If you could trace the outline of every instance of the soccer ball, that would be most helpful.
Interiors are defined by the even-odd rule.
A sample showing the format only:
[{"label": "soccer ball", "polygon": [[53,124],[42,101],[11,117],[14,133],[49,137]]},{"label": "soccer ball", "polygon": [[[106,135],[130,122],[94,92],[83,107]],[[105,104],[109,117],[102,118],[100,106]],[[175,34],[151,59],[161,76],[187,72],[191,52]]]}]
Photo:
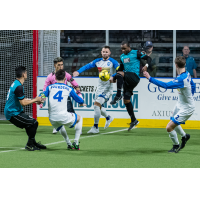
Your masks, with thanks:
[{"label": "soccer ball", "polygon": [[110,79],[110,75],[108,71],[106,70],[102,70],[99,74],[99,78],[103,81],[108,81]]}]

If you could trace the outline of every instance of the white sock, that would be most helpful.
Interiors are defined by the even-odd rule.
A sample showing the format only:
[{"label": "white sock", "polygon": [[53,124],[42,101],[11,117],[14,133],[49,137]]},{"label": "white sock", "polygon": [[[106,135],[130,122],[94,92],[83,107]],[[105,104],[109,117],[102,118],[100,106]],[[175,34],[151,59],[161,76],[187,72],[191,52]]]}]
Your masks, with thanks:
[{"label": "white sock", "polygon": [[81,116],[80,119],[78,123],[76,124],[75,129],[75,137],[74,141],[76,144],[76,145],[80,144],[79,143],[78,144],[79,140],[82,130],[83,119]]},{"label": "white sock", "polygon": [[174,130],[170,132],[167,133],[169,133],[169,137],[170,137],[174,145],[178,145],[179,143],[176,131]]},{"label": "white sock", "polygon": [[99,124],[99,120],[101,115],[100,107],[95,105],[94,106],[94,124]]},{"label": "white sock", "polygon": [[62,126],[62,127],[59,131],[65,140],[67,144],[67,145],[71,145],[71,143],[68,136],[64,126]]},{"label": "white sock", "polygon": [[182,137],[186,136],[186,134],[180,125],[178,125],[175,129],[175,131],[181,135]]},{"label": "white sock", "polygon": [[105,107],[101,107],[101,115],[105,117],[105,118],[108,117],[106,110],[106,108]]}]

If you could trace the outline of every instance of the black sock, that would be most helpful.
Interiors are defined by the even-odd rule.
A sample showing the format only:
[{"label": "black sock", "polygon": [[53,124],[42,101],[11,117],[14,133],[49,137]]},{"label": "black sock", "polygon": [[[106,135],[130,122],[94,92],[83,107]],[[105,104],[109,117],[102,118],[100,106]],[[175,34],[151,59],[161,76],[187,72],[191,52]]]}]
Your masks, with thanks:
[{"label": "black sock", "polygon": [[36,142],[35,141],[35,137],[38,125],[38,124],[37,120],[33,125],[26,127],[26,132],[28,136],[28,143]]},{"label": "black sock", "polygon": [[121,92],[123,83],[124,82],[123,77],[122,75],[117,73],[116,77],[117,81],[117,92],[116,96],[119,97],[121,96]]},{"label": "black sock", "polygon": [[134,122],[136,120],[133,109],[133,106],[131,102],[127,103],[129,104],[125,104],[127,110],[129,115],[131,118],[131,122]]}]

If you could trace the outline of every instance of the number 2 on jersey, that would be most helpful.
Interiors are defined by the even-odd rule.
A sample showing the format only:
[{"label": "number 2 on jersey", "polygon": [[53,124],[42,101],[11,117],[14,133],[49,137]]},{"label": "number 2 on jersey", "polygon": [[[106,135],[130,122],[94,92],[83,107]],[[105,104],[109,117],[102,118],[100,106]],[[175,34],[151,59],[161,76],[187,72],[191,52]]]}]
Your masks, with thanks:
[{"label": "number 2 on jersey", "polygon": [[62,93],[64,91],[58,91],[53,97],[53,99],[58,99],[58,102],[61,102],[62,98],[63,100]]}]

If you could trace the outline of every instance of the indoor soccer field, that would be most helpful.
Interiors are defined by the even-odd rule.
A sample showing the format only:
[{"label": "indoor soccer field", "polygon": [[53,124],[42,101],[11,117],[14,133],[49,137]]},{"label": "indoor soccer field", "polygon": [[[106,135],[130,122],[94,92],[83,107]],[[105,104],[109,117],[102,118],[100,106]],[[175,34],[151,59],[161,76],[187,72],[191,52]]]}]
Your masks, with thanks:
[{"label": "indoor soccer field", "polygon": [[[173,147],[171,141],[165,129],[141,128],[136,128],[129,132],[128,133],[127,128],[109,128],[105,130],[100,127],[100,134],[86,134],[90,127],[84,127],[80,140],[80,151],[72,150],[67,150],[67,146],[60,133],[52,134],[52,126],[39,126],[36,137],[36,142],[40,141],[48,146],[46,150],[36,151],[31,152],[24,149],[24,147],[27,141],[27,136],[25,130],[19,129],[5,121],[1,121],[0,124],[1,129],[0,142],[0,167],[3,168],[187,168],[200,168],[200,163],[199,159],[200,153],[200,137],[199,130],[187,130],[185,131],[191,135],[191,138],[186,145],[186,147],[176,154],[167,152]],[[74,138],[74,130],[67,128],[66,129],[71,140]]]}]

